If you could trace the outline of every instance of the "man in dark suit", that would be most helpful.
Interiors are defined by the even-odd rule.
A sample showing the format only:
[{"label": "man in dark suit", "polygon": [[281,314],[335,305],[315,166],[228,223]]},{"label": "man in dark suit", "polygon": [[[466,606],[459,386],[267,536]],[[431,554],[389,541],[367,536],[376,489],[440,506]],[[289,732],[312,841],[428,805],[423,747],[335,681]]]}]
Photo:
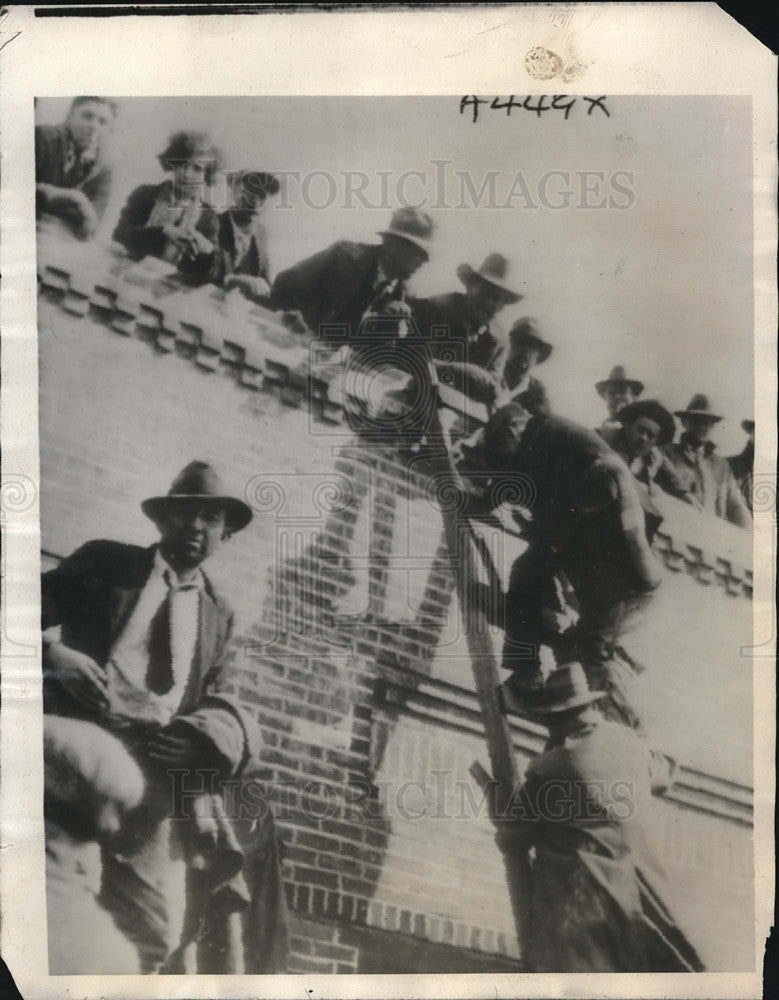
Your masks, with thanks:
[{"label": "man in dark suit", "polygon": [[116,119],[117,107],[113,101],[97,96],[79,96],[74,99],[65,122],[59,125],[38,125],[35,130],[36,188],[36,215],[44,213],[61,219],[77,238],[85,240],[93,236],[105,211],[111,188],[112,170],[105,157],[104,140]]},{"label": "man in dark suit", "polygon": [[[468,456],[460,471],[473,479],[473,487],[464,500],[463,515],[476,516],[492,511],[509,495],[518,509],[515,516],[529,545],[512,566],[505,602],[505,636],[502,667],[513,672],[503,691],[510,707],[524,706],[541,679],[541,646],[551,647],[558,662],[581,660],[591,684],[606,690],[609,717],[637,728],[641,725],[632,703],[631,685],[640,667],[627,650],[629,634],[641,621],[661,578],[660,565],[650,548],[651,538],[662,520],[643,486],[636,481],[625,464],[598,435],[566,419],[552,416],[531,416],[516,403],[498,409],[487,424],[481,448]],[[578,621],[567,629],[564,616],[566,605],[561,579],[573,593],[578,607]]]},{"label": "man in dark suit", "polygon": [[249,756],[254,726],[239,705],[224,691],[227,649],[233,626],[233,614],[200,566],[253,517],[249,506],[224,491],[214,470],[204,462],[192,462],[179,474],[167,495],[145,500],[141,508],[160,530],[160,543],[148,549],[111,541],[89,541],[42,578],[42,629],[60,625],[59,640],[44,639],[44,703],[46,712],[88,720],[116,734],[143,770],[147,792],[141,805],[126,817],[112,850],[104,851],[101,902],[113,915],[116,923],[137,948],[144,972],[159,970],[179,941],[186,902],[184,888],[186,873],[179,841],[181,830],[172,820],[171,772],[188,775],[188,786],[208,794],[208,774],[229,778],[240,773]]},{"label": "man in dark suit", "polygon": [[274,282],[269,303],[274,310],[299,311],[310,330],[321,339],[335,345],[345,344],[357,334],[365,315],[407,317],[411,311],[406,299],[408,280],[428,258],[434,223],[427,214],[415,209],[401,208],[394,213],[388,229],[381,231],[382,243],[377,245],[340,241],[280,273]]},{"label": "man in dark suit", "polygon": [[[505,333],[495,320],[496,316],[505,306],[519,302],[523,296],[519,293],[509,260],[500,253],[490,253],[477,271],[465,262],[457,268],[457,276],[465,288],[465,292],[452,292],[413,302],[413,316],[421,335],[430,338],[433,348],[453,348],[457,353],[456,361],[473,365],[496,377],[500,376],[508,345]],[[433,335],[436,329],[446,334],[440,338]]]},{"label": "man in dark suit", "polygon": [[237,287],[247,298],[258,302],[266,300],[270,292],[270,269],[267,232],[261,221],[261,215],[268,198],[280,191],[279,179],[270,173],[254,170],[241,170],[231,177],[232,207],[219,216],[218,237],[208,281],[228,289]]},{"label": "man in dark suit", "polygon": [[550,673],[531,716],[550,731],[544,752],[532,759],[513,803],[511,819],[497,819],[498,841],[504,851],[524,855],[533,848],[528,940],[523,940],[523,957],[531,971],[557,973],[620,972],[705,972],[700,956],[666,904],[667,883],[660,861],[660,815],[651,792],[662,789],[653,782],[651,754],[640,737],[627,728],[605,720],[595,704],[607,693],[591,686],[580,663],[571,661]]}]

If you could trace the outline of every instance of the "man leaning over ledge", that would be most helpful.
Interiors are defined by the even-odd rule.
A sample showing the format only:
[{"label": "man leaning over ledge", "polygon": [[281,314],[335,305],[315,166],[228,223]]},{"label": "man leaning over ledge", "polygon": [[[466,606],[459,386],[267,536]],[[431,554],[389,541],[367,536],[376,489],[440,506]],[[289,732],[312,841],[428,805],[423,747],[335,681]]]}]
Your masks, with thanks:
[{"label": "man leaning over ledge", "polygon": [[79,96],[74,99],[65,122],[58,125],[38,125],[35,130],[36,188],[36,215],[47,214],[59,218],[77,238],[84,240],[92,238],[105,211],[111,189],[112,171],[105,157],[104,141],[115,120],[118,108],[113,101],[97,96]]},{"label": "man leaning over ledge", "polygon": [[[201,565],[252,518],[250,507],[224,490],[213,467],[194,460],[177,476],[167,496],[150,497],[140,505],[159,530],[160,542],[147,549],[107,540],[89,541],[42,578],[42,627],[61,626],[60,641],[44,641],[44,711],[89,721],[115,734],[141,767],[147,788],[141,805],[127,814],[110,849],[104,844],[100,901],[138,951],[142,972],[183,972],[193,944],[198,955],[198,971],[242,971],[231,953],[242,938],[235,921],[236,909],[257,916],[252,885],[247,885],[241,872],[241,849],[214,780],[244,777],[256,753],[256,723],[225,689],[226,659],[235,616],[202,569]],[[263,881],[283,931],[283,891],[266,876]],[[268,935],[268,911],[256,949],[275,954],[278,942]],[[189,792],[186,801],[173,801],[185,785]],[[276,969],[250,968],[245,971],[280,971]]]},{"label": "man leaning over ledge", "polygon": [[412,311],[407,299],[407,281],[428,260],[434,228],[433,220],[424,212],[405,207],[394,211],[387,229],[380,231],[381,245],[340,241],[278,274],[272,289],[269,304],[272,309],[301,313],[304,322],[313,333],[332,345],[343,345],[356,336],[366,315],[408,317]]}]

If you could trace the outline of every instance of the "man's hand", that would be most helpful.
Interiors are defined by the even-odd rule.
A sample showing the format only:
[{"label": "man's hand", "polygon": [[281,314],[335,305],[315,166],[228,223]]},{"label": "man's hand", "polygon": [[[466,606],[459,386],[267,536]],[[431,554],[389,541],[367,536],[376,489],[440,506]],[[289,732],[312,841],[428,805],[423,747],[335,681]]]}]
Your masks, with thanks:
[{"label": "man's hand", "polygon": [[59,642],[46,644],[44,651],[44,669],[55,677],[59,684],[75,699],[85,706],[93,710],[104,711],[108,708],[109,702],[105,671],[90,657]]},{"label": "man's hand", "polygon": [[270,293],[270,286],[264,278],[257,276],[231,274],[225,280],[225,288],[236,287],[250,297],[255,299],[267,297]]},{"label": "man's hand", "polygon": [[76,235],[81,239],[88,239],[92,237],[97,229],[99,221],[95,208],[83,192],[75,188],[59,188],[54,186],[42,185],[46,192],[48,209],[52,214],[65,216],[72,224]]},{"label": "man's hand", "polygon": [[199,231],[192,229],[187,232],[192,254],[209,254],[213,251],[214,247],[213,243]]},{"label": "man's hand", "polygon": [[176,768],[192,770],[207,766],[203,742],[196,733],[183,732],[179,729],[173,733],[166,729],[162,729],[151,738],[147,746],[149,758],[159,764],[164,768]]},{"label": "man's hand", "polygon": [[386,305],[382,311],[381,315],[384,316],[404,318],[410,318],[412,313],[410,305],[405,301],[395,300],[391,300]]},{"label": "man's hand", "polygon": [[283,325],[289,330],[294,333],[303,335],[311,333],[300,310],[284,310],[277,313],[280,318]]}]

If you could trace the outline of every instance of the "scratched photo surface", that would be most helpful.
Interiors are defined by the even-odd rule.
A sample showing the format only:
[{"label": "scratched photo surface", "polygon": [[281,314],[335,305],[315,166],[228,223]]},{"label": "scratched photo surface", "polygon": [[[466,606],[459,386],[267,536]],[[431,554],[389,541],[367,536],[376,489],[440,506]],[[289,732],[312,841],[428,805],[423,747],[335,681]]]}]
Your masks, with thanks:
[{"label": "scratched photo surface", "polygon": [[754,429],[752,109],[749,97],[460,95],[433,97],[134,97],[112,94],[81,100],[40,95],[36,102],[40,501],[44,651],[46,861],[49,974],[230,973],[744,972],[754,970],[752,512],[761,499],[750,456]]}]

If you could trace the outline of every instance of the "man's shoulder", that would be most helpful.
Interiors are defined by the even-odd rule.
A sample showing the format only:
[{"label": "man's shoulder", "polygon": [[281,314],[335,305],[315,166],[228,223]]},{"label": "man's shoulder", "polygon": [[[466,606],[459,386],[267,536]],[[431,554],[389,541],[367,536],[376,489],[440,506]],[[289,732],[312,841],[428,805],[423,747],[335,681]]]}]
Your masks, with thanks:
[{"label": "man's shoulder", "polygon": [[40,124],[35,126],[35,132],[36,136],[49,140],[59,139],[63,137],[65,133],[65,127],[61,124],[57,125],[47,124]]},{"label": "man's shoulder", "polygon": [[90,564],[95,567],[101,566],[124,567],[152,561],[155,547],[147,547],[106,539],[97,539],[88,541],[78,548],[68,559],[76,559],[82,564]]},{"label": "man's shoulder", "polygon": [[295,264],[282,274],[293,274],[297,272],[324,271],[329,274],[336,274],[371,267],[376,260],[379,245],[372,245],[342,240],[336,242]]},{"label": "man's shoulder", "polygon": [[375,260],[378,253],[379,245],[361,243],[343,240],[331,245],[325,252],[335,260],[339,259],[354,264],[364,264]]},{"label": "man's shoulder", "polygon": [[451,291],[420,300],[433,308],[461,310],[465,303],[465,295],[457,291]]}]

